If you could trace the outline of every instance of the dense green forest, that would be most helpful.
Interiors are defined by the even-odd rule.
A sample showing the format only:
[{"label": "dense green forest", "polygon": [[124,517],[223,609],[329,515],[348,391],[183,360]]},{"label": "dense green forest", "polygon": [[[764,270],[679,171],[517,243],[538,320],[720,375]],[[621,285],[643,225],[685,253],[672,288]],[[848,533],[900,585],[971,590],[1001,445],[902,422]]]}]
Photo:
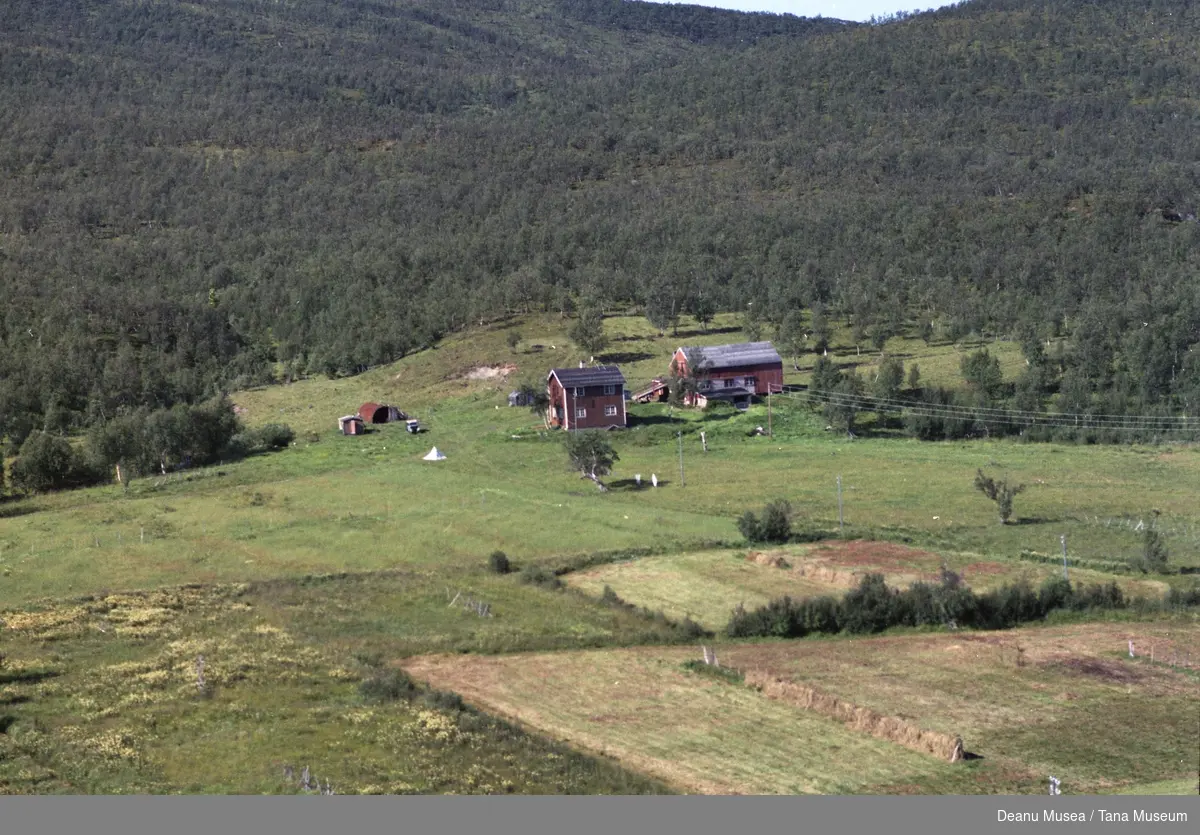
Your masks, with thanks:
[{"label": "dense green forest", "polygon": [[870,25],[610,0],[57,0],[8,0],[0,32],[0,435],[17,445],[32,431],[78,431],[136,412],[202,402],[230,388],[309,373],[348,374],[401,356],[471,323],[535,309],[566,309],[581,296],[642,307],[659,321],[709,309],[760,311],[767,325],[829,317],[869,343],[901,331],[939,339],[1003,335],[1021,340],[1030,364],[1015,390],[989,390],[988,402],[1075,412],[1200,414],[1200,101],[1200,8],[1186,0],[981,0]]}]

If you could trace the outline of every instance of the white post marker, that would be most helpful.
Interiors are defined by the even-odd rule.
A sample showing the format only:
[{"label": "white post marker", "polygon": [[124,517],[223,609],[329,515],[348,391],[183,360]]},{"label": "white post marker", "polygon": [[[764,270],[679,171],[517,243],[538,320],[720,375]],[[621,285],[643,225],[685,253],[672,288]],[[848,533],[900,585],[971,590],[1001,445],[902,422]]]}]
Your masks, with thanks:
[{"label": "white post marker", "polygon": [[656,488],[658,486],[658,482],[657,475],[652,473],[651,479],[652,485],[652,486]]}]

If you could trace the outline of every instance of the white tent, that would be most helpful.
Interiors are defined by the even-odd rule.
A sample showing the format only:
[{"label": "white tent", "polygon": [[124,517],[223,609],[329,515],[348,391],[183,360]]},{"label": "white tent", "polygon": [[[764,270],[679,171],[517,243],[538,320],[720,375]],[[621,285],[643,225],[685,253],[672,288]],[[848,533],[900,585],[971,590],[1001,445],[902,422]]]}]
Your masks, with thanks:
[{"label": "white tent", "polygon": [[438,450],[435,445],[428,454],[424,456],[424,460],[430,461],[445,460],[446,456]]}]

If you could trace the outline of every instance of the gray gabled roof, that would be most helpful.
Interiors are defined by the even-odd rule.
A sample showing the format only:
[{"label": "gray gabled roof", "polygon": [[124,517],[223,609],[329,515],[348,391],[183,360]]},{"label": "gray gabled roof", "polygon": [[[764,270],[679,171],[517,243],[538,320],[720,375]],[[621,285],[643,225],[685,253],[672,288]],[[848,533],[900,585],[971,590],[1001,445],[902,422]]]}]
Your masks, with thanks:
[{"label": "gray gabled roof", "polygon": [[589,368],[553,368],[550,373],[557,377],[561,384],[565,387],[581,387],[601,385],[624,385],[625,380],[618,366],[598,366]]},{"label": "gray gabled roof", "polygon": [[[769,340],[764,342],[744,343],[726,345],[682,348],[686,356],[693,357],[699,354],[702,370],[717,370],[736,367],[782,363],[782,359]],[[692,369],[694,373],[698,369]]]}]

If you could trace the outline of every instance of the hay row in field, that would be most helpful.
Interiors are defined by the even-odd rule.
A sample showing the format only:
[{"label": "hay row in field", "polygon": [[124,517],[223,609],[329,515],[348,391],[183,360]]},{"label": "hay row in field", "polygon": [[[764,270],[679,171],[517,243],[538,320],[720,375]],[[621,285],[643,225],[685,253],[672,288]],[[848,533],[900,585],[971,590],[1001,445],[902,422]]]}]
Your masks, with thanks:
[{"label": "hay row in field", "polygon": [[794,683],[760,671],[747,671],[744,679],[746,684],[758,690],[768,697],[810,710],[842,722],[849,728],[955,763],[965,758],[962,737],[923,729],[898,718],[887,716],[842,700],[811,687]]}]

